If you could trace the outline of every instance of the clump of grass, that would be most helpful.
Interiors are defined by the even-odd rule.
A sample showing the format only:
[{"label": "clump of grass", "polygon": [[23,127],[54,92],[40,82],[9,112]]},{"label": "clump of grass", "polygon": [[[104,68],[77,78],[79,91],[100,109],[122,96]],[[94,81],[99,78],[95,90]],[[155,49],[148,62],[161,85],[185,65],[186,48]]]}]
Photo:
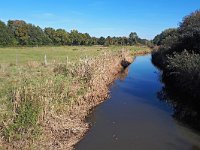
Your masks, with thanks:
[{"label": "clump of grass", "polygon": [[4,136],[5,139],[10,142],[16,140],[18,140],[30,138],[35,138],[39,132],[39,122],[38,124],[39,115],[42,109],[42,102],[37,99],[37,95],[35,91],[36,86],[32,83],[28,83],[26,79],[18,86],[12,87],[9,90],[9,94],[6,101],[10,101],[9,106],[10,112],[11,110],[13,114],[11,118],[5,124],[3,132]]},{"label": "clump of grass", "polygon": [[27,66],[30,68],[37,68],[42,65],[42,64],[36,61],[28,61]]},{"label": "clump of grass", "polygon": [[15,66],[17,65],[14,63],[10,63],[9,65],[10,67]]},{"label": "clump of grass", "polygon": [[35,104],[29,101],[26,101],[20,106],[16,112],[17,114],[12,123],[7,126],[9,127],[5,127],[4,131],[4,135],[6,139],[10,142],[14,140],[19,140],[27,138],[36,138],[40,132],[40,129],[37,123],[38,118],[40,111],[38,104]]}]

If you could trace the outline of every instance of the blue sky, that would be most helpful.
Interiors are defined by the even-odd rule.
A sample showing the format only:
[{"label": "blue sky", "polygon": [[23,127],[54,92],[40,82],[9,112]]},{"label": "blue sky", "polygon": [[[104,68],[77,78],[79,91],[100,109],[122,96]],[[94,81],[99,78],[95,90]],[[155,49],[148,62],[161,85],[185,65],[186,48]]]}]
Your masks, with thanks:
[{"label": "blue sky", "polygon": [[69,31],[73,29],[77,29],[81,32],[86,32],[93,36],[98,36],[96,37],[105,36],[127,36],[131,32],[137,32],[139,36],[143,38],[152,39],[156,35],[162,31],[167,28],[173,27],[177,27],[181,21],[183,17],[200,8],[200,0],[2,0],[0,7],[0,20],[6,22],[11,19],[21,19],[33,24],[38,25],[43,28],[46,27],[63,28]]}]

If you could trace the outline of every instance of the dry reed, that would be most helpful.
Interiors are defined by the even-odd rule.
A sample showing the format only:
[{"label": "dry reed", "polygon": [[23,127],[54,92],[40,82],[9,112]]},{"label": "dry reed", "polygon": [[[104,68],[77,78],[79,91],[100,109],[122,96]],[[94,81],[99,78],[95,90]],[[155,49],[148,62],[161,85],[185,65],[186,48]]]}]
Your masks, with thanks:
[{"label": "dry reed", "polygon": [[79,61],[79,63],[69,63],[69,62],[60,64],[56,63],[43,66],[35,62],[28,62],[28,71],[24,71],[18,79],[12,79],[10,87],[7,94],[0,97],[6,101],[10,101],[7,105],[7,110],[11,109],[11,113],[1,112],[2,123],[0,124],[1,136],[0,144],[6,149],[73,149],[73,147],[83,136],[89,128],[89,124],[85,122],[85,118],[93,107],[101,103],[108,97],[109,91],[109,86],[113,81],[118,73],[123,69],[121,62],[125,60],[131,62],[132,59],[127,51],[123,51],[114,53],[108,52],[97,58],[86,58]]}]

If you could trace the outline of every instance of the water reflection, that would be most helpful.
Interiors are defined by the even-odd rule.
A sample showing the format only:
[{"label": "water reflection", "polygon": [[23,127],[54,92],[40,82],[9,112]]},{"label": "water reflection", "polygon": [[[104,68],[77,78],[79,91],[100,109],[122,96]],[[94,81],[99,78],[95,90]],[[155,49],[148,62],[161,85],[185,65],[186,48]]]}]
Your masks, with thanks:
[{"label": "water reflection", "polygon": [[192,98],[184,96],[184,94],[179,92],[178,90],[171,87],[169,83],[165,83],[165,86],[163,86],[161,91],[159,92],[158,93],[158,98],[163,101],[167,102],[169,104],[173,107],[173,117],[177,119],[179,121],[190,126],[191,127],[195,129],[200,130],[200,105],[198,104],[198,100],[190,99]]},{"label": "water reflection", "polygon": [[[150,149],[154,150],[199,150],[200,146],[200,136],[193,131],[182,125],[170,116],[178,106],[174,101],[167,100],[164,87],[163,89],[163,83],[159,79],[159,70],[152,65],[151,60],[151,55],[146,56],[137,57],[133,64],[130,65],[129,69],[122,73],[120,78],[111,86],[110,98],[106,101],[94,109],[92,113],[88,118],[91,123],[91,128],[82,141],[76,145],[76,150],[146,150]],[[169,101],[172,106],[168,105],[168,103],[159,100]]]}]

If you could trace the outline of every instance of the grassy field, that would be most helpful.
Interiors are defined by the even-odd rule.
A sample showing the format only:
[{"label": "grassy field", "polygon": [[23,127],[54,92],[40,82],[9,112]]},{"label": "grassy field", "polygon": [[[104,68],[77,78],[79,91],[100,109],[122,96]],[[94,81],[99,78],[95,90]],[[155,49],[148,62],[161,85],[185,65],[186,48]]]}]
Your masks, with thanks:
[{"label": "grassy field", "polygon": [[97,56],[102,53],[108,51],[117,51],[123,49],[129,49],[133,51],[138,51],[146,49],[148,49],[147,47],[137,46],[124,46],[126,47],[120,46],[112,46],[108,47],[96,46],[64,46],[60,47],[21,47],[15,48],[17,47],[9,48],[0,48],[0,64],[22,64],[26,63],[30,61],[44,62],[44,57],[46,53],[47,61],[50,62],[54,61],[59,62],[65,62],[68,58],[68,61],[78,61],[80,57],[81,58],[86,57],[92,57]]},{"label": "grassy field", "polygon": [[[38,148],[42,145],[46,145],[45,149],[49,149],[48,145],[52,142],[52,146],[54,146],[54,140],[60,140],[54,135],[58,135],[62,137],[62,132],[66,132],[72,136],[71,133],[78,128],[78,134],[73,134],[76,135],[81,136],[86,127],[84,127],[85,123],[82,121],[93,104],[94,107],[98,101],[106,98],[108,91],[107,85],[112,82],[117,72],[121,65],[121,61],[130,56],[130,53],[148,51],[147,47],[132,46],[120,47],[121,46],[101,47],[102,46],[82,47],[72,47],[66,46],[68,47],[49,47],[27,48],[0,48],[0,137],[0,147],[1,149],[1,144],[4,149],[14,148],[15,149],[31,149],[31,147]],[[44,55],[46,54],[48,63],[44,65]],[[91,97],[95,98],[98,100],[88,101]],[[85,105],[79,105],[81,99]],[[74,145],[64,143],[62,145]],[[78,107],[74,110],[76,103]],[[79,61],[81,57],[83,61]]]}]

